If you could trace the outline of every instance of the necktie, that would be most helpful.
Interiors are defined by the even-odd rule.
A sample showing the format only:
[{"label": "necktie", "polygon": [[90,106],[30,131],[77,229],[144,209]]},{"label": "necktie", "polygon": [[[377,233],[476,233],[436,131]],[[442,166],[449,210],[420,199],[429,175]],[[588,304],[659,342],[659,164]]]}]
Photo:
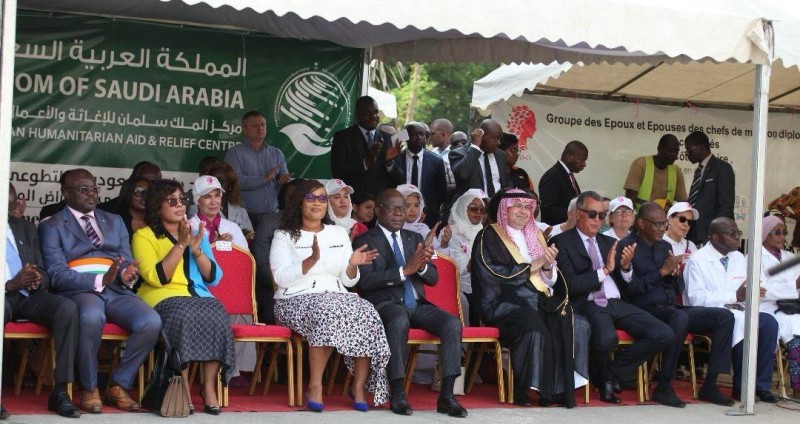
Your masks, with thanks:
[{"label": "necktie", "polygon": [[488,155],[484,153],[484,173],[486,180],[486,185],[488,197],[491,198],[495,193],[492,171],[491,172],[490,161]]},{"label": "necktie", "polygon": [[729,257],[725,256],[724,256],[720,258],[720,261],[727,272],[728,267],[729,259]]},{"label": "necktie", "polygon": [[366,134],[366,136],[368,148],[371,148],[373,144],[374,138],[372,131],[367,131]]},{"label": "necktie", "polygon": [[[6,262],[8,266],[8,275],[15,276],[22,270],[23,266],[21,259],[14,244],[11,240],[7,238],[6,241]],[[25,288],[18,291],[25,296],[28,296],[29,292]],[[8,228],[7,231],[11,231]]]},{"label": "necktie", "polygon": [[418,171],[419,170],[418,165],[418,159],[419,159],[418,155],[413,155],[413,163],[411,173],[411,184],[419,188]]},{"label": "necktie", "polygon": [[[418,305],[414,295],[413,283],[407,278],[403,280],[404,288],[404,293],[403,300],[406,307],[413,309]],[[398,266],[402,267],[406,264],[404,258],[397,240],[397,232],[392,233],[394,255]]]},{"label": "necktie", "polygon": [[89,215],[85,215],[80,218],[84,221],[84,229],[91,242],[95,248],[99,248],[101,244],[101,241],[99,236],[91,224],[91,218]]},{"label": "necktie", "polygon": [[694,205],[699,193],[701,185],[702,177],[701,179],[702,174],[703,166],[699,165],[695,171],[692,183],[690,187],[690,192],[689,196],[688,201],[691,205]]},{"label": "necktie", "polygon": [[573,173],[571,172],[570,171],[569,175],[573,189],[576,195],[580,195],[580,190],[576,180]]},{"label": "necktie", "polygon": [[[592,262],[592,266],[595,271],[601,268],[601,264],[595,241],[592,237],[587,239],[589,257]],[[605,295],[604,289],[601,286],[601,289],[593,293],[593,297],[594,301],[597,305],[601,307],[605,307],[608,305],[608,301]]]}]

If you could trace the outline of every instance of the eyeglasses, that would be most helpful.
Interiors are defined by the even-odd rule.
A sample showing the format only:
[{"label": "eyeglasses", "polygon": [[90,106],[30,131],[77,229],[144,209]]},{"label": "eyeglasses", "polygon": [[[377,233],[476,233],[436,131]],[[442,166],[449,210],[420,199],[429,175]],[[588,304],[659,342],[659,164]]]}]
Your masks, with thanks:
[{"label": "eyeglasses", "polygon": [[743,232],[739,230],[732,230],[728,231],[724,231],[714,233],[716,234],[723,234],[736,239],[740,238],[743,234]]},{"label": "eyeglasses", "polygon": [[469,212],[480,214],[484,214],[486,213],[486,209],[485,207],[477,206],[468,206],[468,208],[467,208]]},{"label": "eyeglasses", "polygon": [[650,223],[657,229],[665,229],[668,227],[669,221],[667,220],[661,222],[657,222],[649,219],[642,216],[641,218],[646,221]]},{"label": "eyeglasses", "polygon": [[404,214],[407,212],[407,208],[405,205],[401,206],[400,206],[379,205],[379,207],[388,212],[391,214],[396,214],[400,213]]},{"label": "eyeglasses", "polygon": [[315,195],[312,193],[307,193],[304,197],[305,201],[309,203],[313,203],[316,199],[319,203],[325,203],[329,200],[329,196],[325,194]]},{"label": "eyeglasses", "polygon": [[98,194],[101,188],[100,186],[89,186],[71,187],[67,187],[70,189],[78,192],[84,195],[87,195],[91,193]]},{"label": "eyeglasses", "polygon": [[134,189],[132,194],[136,197],[144,197],[147,192],[147,189],[145,188],[139,187]]},{"label": "eyeglasses", "polygon": [[613,212],[613,213],[618,215],[621,216],[631,216],[633,215],[633,211],[628,209],[623,209],[625,210],[619,209]]},{"label": "eyeglasses", "polygon": [[586,213],[589,219],[595,219],[604,220],[608,215],[608,213],[604,211],[588,210],[579,208],[577,209],[585,213]]},{"label": "eyeglasses", "polygon": [[770,231],[769,230],[768,234],[776,236],[782,236],[780,235],[786,236],[790,233],[786,230],[782,230],[774,229]]},{"label": "eyeglasses", "polygon": [[688,222],[690,225],[693,224],[694,220],[683,216],[675,216],[679,223],[683,224]]},{"label": "eyeglasses", "polygon": [[520,208],[528,211],[532,211],[533,209],[533,205],[529,203],[526,203],[516,202],[509,207],[517,208]]},{"label": "eyeglasses", "polygon": [[189,200],[185,197],[168,197],[164,201],[171,207],[175,207],[179,205],[183,206],[187,204]]}]

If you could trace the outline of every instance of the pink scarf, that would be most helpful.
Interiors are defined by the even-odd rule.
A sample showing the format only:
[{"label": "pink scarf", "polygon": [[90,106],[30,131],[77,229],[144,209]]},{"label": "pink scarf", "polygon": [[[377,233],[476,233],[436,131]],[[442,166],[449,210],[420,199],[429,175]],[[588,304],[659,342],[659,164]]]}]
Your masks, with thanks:
[{"label": "pink scarf", "polygon": [[219,227],[221,223],[221,217],[219,213],[212,219],[207,218],[204,214],[198,212],[197,216],[200,222],[204,224],[206,233],[209,239],[209,243],[213,243],[219,234]]}]

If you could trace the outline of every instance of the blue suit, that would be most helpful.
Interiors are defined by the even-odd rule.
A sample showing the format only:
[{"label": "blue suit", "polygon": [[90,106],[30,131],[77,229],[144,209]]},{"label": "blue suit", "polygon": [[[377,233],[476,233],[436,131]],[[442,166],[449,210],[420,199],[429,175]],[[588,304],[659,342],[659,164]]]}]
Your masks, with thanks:
[{"label": "blue suit", "polygon": [[[127,389],[131,388],[137,371],[157,341],[161,327],[160,316],[121,282],[122,271],[132,262],[128,233],[121,217],[95,208],[94,213],[103,241],[98,249],[94,246],[81,225],[67,207],[39,224],[40,243],[45,266],[51,278],[51,290],[55,293],[72,299],[78,307],[79,319],[79,344],[77,358],[79,366],[79,382],[83,389],[90,390],[96,388],[98,363],[97,356],[103,327],[106,322],[117,324],[131,332],[127,346],[111,379]],[[69,267],[68,263],[74,260],[88,258],[107,258],[113,260],[122,256],[123,261],[116,279],[100,292],[94,290],[96,274],[77,272]]]},{"label": "blue suit", "polygon": [[[440,206],[446,199],[447,185],[444,162],[439,156],[423,148],[419,154],[422,155],[421,172],[421,178],[419,181],[419,187],[424,199],[427,212],[425,222],[430,228],[440,219]],[[394,165],[391,169],[390,174],[392,181],[395,185],[410,183],[410,179],[407,175],[407,152],[403,151],[399,156],[394,159]]]}]

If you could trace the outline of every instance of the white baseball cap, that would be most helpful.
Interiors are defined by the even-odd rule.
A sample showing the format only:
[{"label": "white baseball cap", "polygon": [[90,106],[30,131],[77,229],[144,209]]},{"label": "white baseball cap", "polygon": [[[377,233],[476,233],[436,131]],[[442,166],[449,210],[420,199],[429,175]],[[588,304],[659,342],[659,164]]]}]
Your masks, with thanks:
[{"label": "white baseball cap", "polygon": [[626,197],[619,197],[615,198],[610,201],[610,212],[615,212],[618,208],[623,206],[627,207],[632,210],[634,209],[632,201]]},{"label": "white baseball cap", "polygon": [[218,189],[223,193],[225,192],[217,178],[209,175],[205,175],[197,178],[194,182],[193,199],[196,204],[200,197],[207,194],[216,189]]},{"label": "white baseball cap", "polygon": [[675,214],[687,211],[691,211],[694,220],[699,219],[699,212],[694,208],[687,202],[676,202],[668,211],[667,216],[670,217]]},{"label": "white baseball cap", "polygon": [[340,179],[330,179],[323,183],[327,195],[331,196],[336,194],[340,192],[341,190],[345,189],[350,194],[354,194],[354,189],[350,186]]}]

